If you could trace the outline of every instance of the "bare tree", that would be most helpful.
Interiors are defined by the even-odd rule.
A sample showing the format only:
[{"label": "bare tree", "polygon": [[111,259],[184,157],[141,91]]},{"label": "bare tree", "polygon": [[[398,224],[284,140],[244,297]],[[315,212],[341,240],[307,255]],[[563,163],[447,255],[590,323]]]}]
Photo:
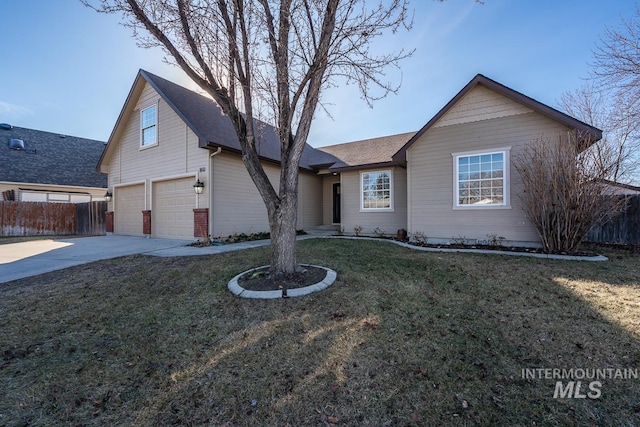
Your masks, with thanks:
[{"label": "bare tree", "polygon": [[[143,47],[160,46],[175,63],[201,88],[213,98],[233,123],[242,149],[242,159],[267,208],[271,235],[271,275],[276,276],[290,275],[296,271],[296,225],[299,163],[322,89],[340,77],[358,85],[363,98],[369,103],[397,90],[397,86],[386,81],[384,72],[412,53],[401,50],[387,54],[374,54],[370,48],[371,41],[384,34],[410,28],[411,20],[407,8],[407,0],[391,0],[375,3],[363,0],[81,0],[100,12],[122,14],[125,25],[129,26]],[[280,141],[281,169],[278,189],[273,187],[261,165],[256,148],[256,118],[270,119],[277,129]]]},{"label": "bare tree", "polygon": [[622,27],[618,30],[608,29],[600,40],[594,52],[593,75],[603,85],[611,88],[624,89],[634,93],[636,100],[640,95],[640,5],[636,4],[634,17],[627,19],[622,19]]},{"label": "bare tree", "polygon": [[567,113],[591,125],[603,129],[603,138],[589,148],[589,157],[601,178],[619,182],[638,179],[637,172],[640,160],[640,124],[629,112],[634,111],[635,98],[627,92],[609,90],[595,87],[594,83],[588,83],[573,92],[565,92],[561,98],[561,103]]},{"label": "bare tree", "polygon": [[521,177],[523,184],[523,191],[518,194],[522,202],[524,212],[534,225],[541,240],[545,253],[574,253],[586,235],[593,227],[604,222],[619,212],[625,200],[607,194],[609,189],[601,180],[601,169],[598,161],[594,161],[593,151],[586,149],[592,144],[574,133],[568,133],[552,138],[542,136],[528,144],[520,155],[514,158],[514,167]]},{"label": "bare tree", "polygon": [[[611,177],[615,180],[626,177],[640,182],[640,172],[637,167],[640,159],[637,152],[640,147],[640,4],[636,4],[634,16],[622,20],[622,24],[619,29],[608,29],[600,39],[593,54],[594,60],[592,64],[591,79],[595,83],[584,88],[571,95],[563,103],[566,108],[574,103],[573,114],[604,130],[605,137],[598,147],[607,150],[617,151],[620,159],[620,170]],[[596,116],[599,122],[586,120],[592,113],[587,109],[596,107]],[[591,105],[582,101],[588,98],[594,101]]]}]

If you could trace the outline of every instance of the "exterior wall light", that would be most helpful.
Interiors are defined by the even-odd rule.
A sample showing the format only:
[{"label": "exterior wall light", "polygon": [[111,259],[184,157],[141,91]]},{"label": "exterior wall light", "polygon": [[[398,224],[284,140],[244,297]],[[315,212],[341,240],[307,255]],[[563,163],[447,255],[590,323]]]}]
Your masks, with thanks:
[{"label": "exterior wall light", "polygon": [[196,183],[193,185],[194,191],[197,194],[202,194],[204,187],[204,183],[202,182],[198,179]]},{"label": "exterior wall light", "polygon": [[112,193],[107,190],[104,196],[105,201],[109,202],[111,201],[113,196]]}]

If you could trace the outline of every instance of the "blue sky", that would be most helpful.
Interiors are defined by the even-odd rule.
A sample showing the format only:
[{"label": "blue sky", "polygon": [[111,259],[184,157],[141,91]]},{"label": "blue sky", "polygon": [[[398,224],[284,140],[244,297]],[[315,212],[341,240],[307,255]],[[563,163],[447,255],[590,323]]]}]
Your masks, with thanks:
[{"label": "blue sky", "polygon": [[[633,17],[635,4],[633,0],[598,1],[584,0],[485,0],[483,6],[471,0],[449,0],[443,3],[430,0],[414,0],[415,18],[413,31],[381,39],[378,48],[416,48],[415,55],[402,63],[402,86],[398,95],[390,95],[370,108],[361,100],[355,87],[343,86],[329,90],[323,96],[332,118],[318,109],[309,140],[310,145],[320,146],[416,130],[420,128],[478,72],[555,108],[563,91],[578,89],[589,72],[592,53],[599,36],[608,28],[620,28],[622,17]],[[0,69],[0,123],[107,141],[138,70],[142,68],[188,87],[194,87],[179,69],[163,62],[161,50],[138,49],[129,29],[119,25],[119,16],[98,14],[75,0],[0,0],[0,14],[3,18]]]}]

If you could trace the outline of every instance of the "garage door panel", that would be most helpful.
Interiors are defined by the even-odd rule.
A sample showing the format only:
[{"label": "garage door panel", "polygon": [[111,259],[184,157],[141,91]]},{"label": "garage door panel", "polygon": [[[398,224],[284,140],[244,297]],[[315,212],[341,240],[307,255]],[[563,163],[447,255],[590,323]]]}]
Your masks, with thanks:
[{"label": "garage door panel", "polygon": [[158,181],[153,184],[153,200],[154,207],[152,210],[153,219],[152,224],[154,236],[168,238],[193,239],[193,209],[196,207],[195,202],[196,197],[193,191],[193,177],[164,181]]},{"label": "garage door panel", "polygon": [[114,219],[114,234],[125,235],[143,236],[142,219],[142,212],[145,208],[145,193],[144,184],[130,186],[118,187],[114,189],[115,208]]}]

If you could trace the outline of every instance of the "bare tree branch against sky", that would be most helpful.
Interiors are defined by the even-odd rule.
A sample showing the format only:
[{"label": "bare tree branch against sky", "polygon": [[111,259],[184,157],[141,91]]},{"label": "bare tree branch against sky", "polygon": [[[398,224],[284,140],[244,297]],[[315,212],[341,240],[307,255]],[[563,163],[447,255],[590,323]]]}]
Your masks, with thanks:
[{"label": "bare tree branch against sky", "polygon": [[[374,51],[388,51],[387,47],[417,48],[415,54],[402,64],[402,70],[389,70],[390,81],[401,77],[402,87],[398,95],[389,96],[370,109],[359,98],[357,86],[333,88],[326,92],[322,99],[332,117],[318,109],[309,138],[310,145],[318,146],[416,130],[435,114],[457,91],[477,73],[482,73],[551,106],[559,106],[557,101],[563,92],[579,89],[588,73],[593,51],[599,38],[606,30],[620,28],[621,18],[634,16],[634,0],[623,0],[614,2],[570,0],[558,2],[487,0],[481,5],[474,2],[420,0],[410,4],[415,9],[413,30],[406,34],[399,34],[380,40]],[[0,71],[0,121],[20,126],[104,140],[108,138],[138,69],[142,68],[196,90],[179,68],[164,64],[159,49],[144,50],[137,47],[129,29],[119,26],[119,17],[95,13],[77,1],[8,0],[0,2],[0,14],[4,17],[2,39],[3,53]]]}]

